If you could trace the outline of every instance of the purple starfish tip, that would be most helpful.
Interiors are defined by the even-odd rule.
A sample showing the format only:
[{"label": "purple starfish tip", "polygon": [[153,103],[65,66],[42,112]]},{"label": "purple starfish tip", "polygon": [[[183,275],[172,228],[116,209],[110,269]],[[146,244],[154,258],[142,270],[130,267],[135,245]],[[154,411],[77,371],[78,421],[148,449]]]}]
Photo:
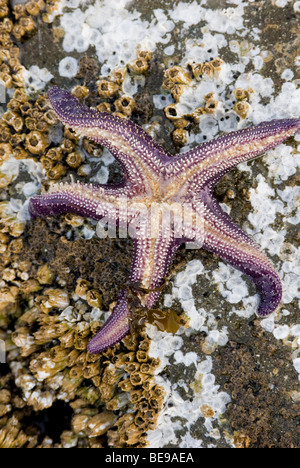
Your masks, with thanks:
[{"label": "purple starfish tip", "polygon": [[115,307],[112,313],[102,327],[98,332],[90,341],[87,348],[90,353],[95,354],[99,353],[109,348],[117,343],[124,337],[128,334],[130,330],[129,325],[129,312],[127,300],[126,295],[125,289],[121,294]]}]

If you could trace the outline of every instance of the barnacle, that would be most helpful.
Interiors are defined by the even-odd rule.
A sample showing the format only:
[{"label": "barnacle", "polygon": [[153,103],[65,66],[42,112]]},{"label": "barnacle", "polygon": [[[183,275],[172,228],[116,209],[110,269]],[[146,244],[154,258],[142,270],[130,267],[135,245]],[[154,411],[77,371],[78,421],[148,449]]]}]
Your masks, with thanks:
[{"label": "barnacle", "polygon": [[13,73],[18,73],[18,72],[23,70],[23,66],[21,65],[19,60],[17,59],[19,58],[14,58],[10,57],[7,62],[10,68]]},{"label": "barnacle", "polygon": [[234,104],[233,109],[242,119],[246,118],[247,115],[250,108],[250,106],[248,102],[244,101],[238,101]]},{"label": "barnacle", "polygon": [[12,123],[14,119],[18,117],[18,114],[9,110],[5,112],[2,117],[3,121],[9,125],[12,126]]},{"label": "barnacle", "polygon": [[74,142],[71,140],[67,138],[64,138],[60,146],[60,148],[63,152],[68,153],[72,152],[74,148]]},{"label": "barnacle", "polygon": [[98,82],[97,88],[99,96],[103,98],[108,98],[113,96],[118,93],[119,89],[119,85],[116,83],[112,81],[110,81],[106,79],[103,79]]},{"label": "barnacle", "polygon": [[203,75],[207,75],[211,77],[213,76],[214,72],[214,65],[213,67],[212,62],[206,62],[202,64],[201,73]]},{"label": "barnacle", "polygon": [[221,69],[225,62],[221,58],[217,57],[210,62],[213,68],[215,73],[218,73]]},{"label": "barnacle", "polygon": [[165,79],[162,85],[162,88],[167,90],[171,92],[174,99],[178,101],[183,92],[184,92],[191,83],[192,79],[190,75],[187,70],[180,66],[173,66],[165,71]]},{"label": "barnacle", "polygon": [[8,6],[7,4],[1,4],[0,7],[0,18],[4,18],[8,15],[9,11]]},{"label": "barnacle", "polygon": [[88,304],[92,307],[96,307],[100,308],[102,303],[102,298],[100,293],[99,292],[99,291],[91,289],[92,290],[88,290],[86,294],[86,300]]},{"label": "barnacle", "polygon": [[202,70],[203,64],[201,63],[194,63],[192,64],[191,65],[192,73],[195,79],[198,80],[202,75]]},{"label": "barnacle", "polygon": [[119,85],[121,85],[124,81],[127,69],[125,67],[121,69],[114,70],[110,77],[112,81],[116,82]]},{"label": "barnacle", "polygon": [[17,99],[13,98],[12,98],[7,105],[7,108],[11,110],[13,112],[18,112],[20,109],[20,103]]},{"label": "barnacle", "polygon": [[41,285],[40,284],[36,279],[31,278],[22,282],[21,289],[22,293],[27,294],[39,291],[41,289]]},{"label": "barnacle", "polygon": [[40,284],[47,285],[51,284],[53,280],[53,273],[47,264],[43,264],[37,271],[37,278]]},{"label": "barnacle", "polygon": [[[16,149],[22,149],[22,144],[25,140],[25,134],[23,133],[16,133],[12,135],[10,139],[10,144],[11,144],[13,148],[13,152],[15,152]],[[27,154],[27,153],[24,149],[24,153],[22,154]]]},{"label": "barnacle", "polygon": [[23,119],[19,115],[15,115],[17,116],[14,116],[10,123],[11,125],[14,129],[17,132],[21,131],[23,127]]},{"label": "barnacle", "polygon": [[75,294],[82,298],[86,298],[86,294],[90,286],[90,283],[86,280],[82,278],[79,278],[77,281],[75,292]]},{"label": "barnacle", "polygon": [[114,101],[114,104],[117,110],[127,116],[129,116],[131,115],[133,111],[135,106],[135,102],[133,98],[132,98],[128,96],[124,95]]},{"label": "barnacle", "polygon": [[82,142],[84,150],[87,151],[88,154],[93,154],[94,152],[94,151],[97,147],[96,143],[86,138],[83,138]]},{"label": "barnacle", "polygon": [[24,27],[17,23],[18,24],[14,24],[12,32],[14,36],[17,40],[19,40],[24,36],[26,32]]},{"label": "barnacle", "polygon": [[13,417],[9,418],[5,426],[0,429],[0,448],[19,448],[25,445],[28,439],[25,433],[21,429],[21,424],[14,415]]},{"label": "barnacle", "polygon": [[172,136],[172,138],[175,145],[178,146],[184,146],[187,142],[187,130],[186,130],[182,128],[177,128],[173,131]]},{"label": "barnacle", "polygon": [[67,157],[66,159],[66,163],[71,167],[73,168],[77,168],[81,165],[83,161],[83,157],[81,153],[77,151],[73,152],[70,152]]},{"label": "barnacle", "polygon": [[84,100],[89,94],[89,89],[85,86],[84,86],[79,85],[72,89],[72,93],[76,98],[80,100]]},{"label": "barnacle", "polygon": [[218,105],[218,101],[212,98],[207,100],[204,106],[204,112],[209,113],[215,113],[215,111]]},{"label": "barnacle", "polygon": [[1,72],[0,73],[0,78],[6,88],[11,88],[13,83],[12,78],[12,77],[9,73]]},{"label": "barnacle", "polygon": [[193,75],[196,80],[200,80],[203,76],[204,75],[210,76],[211,77],[215,75],[218,75],[224,63],[223,59],[217,58],[209,62],[199,63],[193,63],[190,65],[192,70]]},{"label": "barnacle", "polygon": [[1,141],[4,142],[9,142],[9,141],[11,137],[11,131],[8,125],[6,125],[3,121],[1,122],[0,123],[0,129]]},{"label": "barnacle", "polygon": [[46,132],[48,130],[49,126],[47,122],[43,120],[39,120],[35,123],[35,127],[34,129],[40,132]]},{"label": "barnacle", "polygon": [[44,134],[36,130],[32,130],[27,136],[26,134],[25,143],[25,148],[30,152],[35,155],[39,155],[45,152],[45,150],[48,146],[49,144],[48,140]]},{"label": "barnacle", "polygon": [[246,88],[248,89],[240,88],[236,88],[234,91],[234,95],[236,99],[240,101],[244,100],[248,100],[250,99],[250,95],[254,92],[252,88]]},{"label": "barnacle", "polygon": [[96,107],[99,112],[111,112],[111,107],[109,103],[107,102],[103,102],[96,106]]},{"label": "barnacle", "polygon": [[58,161],[62,159],[62,148],[60,147],[55,147],[51,148],[47,151],[45,156],[49,159],[53,161]]},{"label": "barnacle", "polygon": [[36,120],[33,118],[29,116],[28,115],[25,119],[25,125],[27,129],[31,131],[31,130],[35,130]]},{"label": "barnacle", "polygon": [[10,184],[12,180],[12,176],[11,176],[7,174],[3,173],[0,170],[0,188],[2,188],[2,189],[6,187]]},{"label": "barnacle", "polygon": [[109,411],[104,411],[98,414],[97,414],[88,420],[86,425],[87,429],[87,433],[89,437],[94,437],[99,436],[107,432],[108,429],[112,427],[116,419],[116,417],[113,412]]},{"label": "barnacle", "polygon": [[3,161],[9,158],[12,153],[12,147],[10,143],[0,143],[0,161]]},{"label": "barnacle", "polygon": [[[24,31],[22,35],[32,31],[35,27],[36,26],[35,23],[34,19],[30,16],[21,16],[19,20],[19,25],[22,29]],[[15,35],[14,31],[13,29],[13,32]]]},{"label": "barnacle", "polygon": [[145,362],[149,359],[148,358],[147,352],[141,349],[139,349],[136,354],[136,359],[137,357],[138,362]]},{"label": "barnacle", "polygon": [[165,114],[168,119],[172,120],[176,120],[180,117],[178,114],[178,112],[175,104],[171,104],[167,106],[164,109]]},{"label": "barnacle", "polygon": [[129,68],[135,73],[138,74],[142,74],[148,70],[149,68],[149,62],[146,58],[142,57],[140,57],[136,59],[129,64]]},{"label": "barnacle", "polygon": [[47,171],[53,168],[55,164],[55,162],[49,158],[45,156],[43,156],[40,158],[40,162],[42,166],[42,168],[46,171]]},{"label": "barnacle", "polygon": [[47,302],[43,305],[48,308],[49,308],[49,310],[53,308],[63,309],[69,305],[69,296],[67,292],[63,290],[59,289],[48,289],[44,292],[47,297]]},{"label": "barnacle", "polygon": [[1,30],[4,32],[9,32],[9,34],[12,30],[13,24],[12,20],[7,17],[5,17],[2,21],[1,26]]},{"label": "barnacle", "polygon": [[[25,149],[20,146],[17,146],[15,149],[14,147],[12,153],[14,158],[19,159],[23,159],[27,158],[27,157],[29,153]],[[12,136],[10,140],[12,144],[13,146],[16,138],[14,137],[16,136]]]},{"label": "barnacle", "polygon": [[162,88],[167,90],[170,91],[173,97],[176,101],[178,101],[180,97],[187,88],[187,84],[177,83],[169,79],[165,79],[162,85]]},{"label": "barnacle", "polygon": [[15,5],[13,9],[13,14],[16,20],[20,19],[20,17],[25,15],[25,7],[22,3]]},{"label": "barnacle", "polygon": [[165,75],[165,77],[174,83],[183,84],[187,85],[191,83],[192,80],[189,74],[183,67],[179,66],[175,66],[166,70]]},{"label": "barnacle", "polygon": [[47,177],[52,180],[58,180],[62,178],[65,174],[66,173],[66,169],[64,165],[60,163],[57,163],[48,169],[46,175],[47,173]]},{"label": "barnacle", "polygon": [[45,6],[45,4],[43,0],[34,0],[36,1],[31,0],[25,4],[25,8],[26,10],[30,15],[37,16],[40,12]]},{"label": "barnacle", "polygon": [[54,111],[50,109],[51,110],[47,110],[43,116],[43,118],[48,124],[53,125],[57,123],[58,121],[58,119]]}]

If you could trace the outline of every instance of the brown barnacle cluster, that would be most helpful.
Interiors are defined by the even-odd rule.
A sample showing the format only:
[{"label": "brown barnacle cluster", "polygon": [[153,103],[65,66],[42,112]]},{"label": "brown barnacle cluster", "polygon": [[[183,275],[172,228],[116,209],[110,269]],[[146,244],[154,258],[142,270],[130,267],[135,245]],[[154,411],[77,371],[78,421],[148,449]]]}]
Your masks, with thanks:
[{"label": "brown barnacle cluster", "polygon": [[[24,18],[30,17],[34,28],[36,24],[32,21],[39,15],[44,22],[48,23],[50,19],[49,15],[58,9],[60,0],[28,0],[25,2],[20,2],[14,6],[13,10],[13,14],[18,22],[19,26],[27,25],[27,21],[24,21]],[[23,38],[24,34],[21,34],[19,38]],[[20,35],[19,27],[18,32]]]},{"label": "brown barnacle cluster", "polygon": [[[58,120],[56,115],[50,107],[49,102],[46,95],[39,95],[35,101],[29,98],[22,89],[17,89],[12,98],[8,103],[6,112],[3,115],[0,124],[0,164],[11,156],[17,159],[32,158],[39,161],[48,179],[57,181],[62,178],[66,173],[68,168],[75,169],[79,175],[81,168],[84,164],[84,152],[79,149],[78,144],[78,139],[75,133],[68,129],[64,128],[64,137],[58,147],[51,142],[50,133],[57,124]],[[0,167],[0,187],[4,188],[10,184],[11,180],[6,176],[1,174],[1,165]],[[83,149],[89,151],[94,151],[95,146],[90,147],[88,141],[83,141]]]},{"label": "brown barnacle cluster", "polygon": [[[49,136],[50,127],[55,123],[57,123],[57,119],[54,113],[50,108],[48,100],[45,95],[41,95],[34,101],[30,100],[22,89],[18,87],[15,91],[13,96],[7,105],[7,110],[3,115],[0,124],[0,163],[10,157],[20,159],[31,158],[35,160],[40,160],[43,166],[43,159],[50,145]],[[1,182],[2,189],[5,185],[5,181],[1,177],[2,183]],[[8,180],[6,186],[12,181]],[[53,162],[51,168],[55,165]]]},{"label": "brown barnacle cluster", "polygon": [[[24,264],[14,265],[14,256],[19,254],[23,247],[23,239],[20,237],[24,230],[24,223],[19,221],[15,215],[11,211],[9,202],[4,201],[0,203],[0,267],[0,321],[1,329],[5,329],[9,324],[12,316],[19,312],[19,286],[22,279],[28,279],[27,271],[29,266]],[[6,340],[7,336],[0,336],[0,338]],[[10,346],[9,340],[7,345]]]},{"label": "brown barnacle cluster", "polygon": [[36,24],[33,16],[32,12],[36,13],[34,16],[36,16],[44,6],[43,0],[38,0],[36,1],[31,1],[24,4],[18,4],[13,7],[13,15],[15,19],[12,29],[12,33],[16,40],[20,41],[22,39],[28,36],[34,32],[36,28]]},{"label": "brown barnacle cluster", "polygon": [[[78,145],[78,138],[75,133],[70,130],[71,129],[64,128],[63,138],[60,144],[57,146],[50,145],[47,152],[41,157],[41,164],[46,173],[47,178],[51,180],[59,180],[64,176],[69,168],[76,170],[78,175],[84,175],[82,170],[85,161],[84,150],[91,154],[95,151],[96,145],[92,144],[86,139],[83,140],[83,150],[80,149]],[[56,116],[51,114],[51,119],[53,116],[53,124]]]},{"label": "brown barnacle cluster", "polygon": [[175,100],[177,102],[182,94],[192,82],[192,78],[187,70],[180,66],[175,66],[168,68],[165,72],[165,80],[163,81],[162,88],[170,92]]},{"label": "brown barnacle cluster", "polygon": [[[28,307],[19,317],[15,330],[10,337],[16,349],[11,359],[14,377],[17,386],[24,392],[26,403],[36,411],[40,411],[51,406],[56,399],[71,400],[79,398],[83,400],[82,406],[92,405],[100,399],[100,393],[97,383],[97,377],[101,372],[99,356],[91,355],[85,350],[90,336],[95,333],[96,322],[80,321],[76,319],[78,315],[82,314],[86,311],[86,307],[80,304],[71,306],[69,293],[64,289],[56,287],[49,287],[54,280],[53,274],[46,264],[39,268],[37,276],[38,280],[28,280],[20,283],[20,295],[27,299]],[[19,365],[15,367],[13,363],[16,358]],[[95,378],[96,385],[92,382]]]},{"label": "brown barnacle cluster", "polygon": [[23,72],[24,68],[21,64],[19,57],[19,48],[15,45],[15,41],[20,41],[29,37],[36,31],[36,22],[35,17],[44,9],[45,5],[44,0],[34,0],[12,6],[8,0],[0,0],[0,17],[1,21],[0,26],[0,78],[7,88],[18,87],[23,87]]},{"label": "brown barnacle cluster", "polygon": [[[10,202],[6,201],[2,201],[0,204],[0,231],[4,244],[4,246],[11,241],[19,237],[24,231],[25,226],[24,222],[19,220],[16,213],[11,210]],[[12,247],[10,247],[10,250],[8,248],[8,252],[10,251]],[[1,242],[1,236],[0,238],[0,244]],[[20,242],[21,245],[21,239]],[[16,244],[16,242],[13,243]],[[19,246],[22,247],[22,245]]]},{"label": "brown barnacle cluster", "polygon": [[[53,13],[59,9],[60,5],[60,0],[44,0],[45,6],[44,10],[42,10],[42,14],[41,16],[43,22],[48,23],[52,21],[51,17]],[[34,3],[34,0],[33,1],[32,3]]]},{"label": "brown barnacle cluster", "polygon": [[7,88],[17,87],[22,86],[22,78],[23,68],[19,59],[19,48],[13,43],[14,29],[16,24],[14,16],[11,19],[11,8],[9,0],[0,0],[0,75],[0,79]]},{"label": "brown barnacle cluster", "polygon": [[[68,168],[75,169],[79,175],[84,162],[84,152],[77,147],[78,139],[75,133],[65,128],[64,131],[64,137],[59,146],[55,146],[51,141],[50,133],[58,122],[57,116],[50,106],[46,95],[40,95],[34,100],[28,97],[23,89],[19,87],[15,91],[13,96],[8,103],[6,112],[4,113],[0,122],[0,188],[4,188],[8,187],[12,180],[10,176],[1,173],[1,163],[11,157],[18,159],[31,158],[35,160],[39,160],[44,171],[48,179],[53,180],[60,180],[66,173]],[[92,145],[87,141],[83,141],[83,149],[87,151],[94,151],[96,145]],[[74,93],[83,95],[86,91],[85,87],[79,85]]]},{"label": "brown barnacle cluster", "polygon": [[24,68],[21,63],[19,55],[20,51],[16,43],[31,37],[37,31],[37,17],[41,17],[43,21],[47,21],[47,15],[55,10],[58,6],[60,0],[30,0],[18,3],[7,0],[0,0],[0,79],[7,88],[23,88],[23,74]]},{"label": "brown barnacle cluster", "polygon": [[198,123],[200,120],[202,115],[207,114],[213,114],[215,113],[218,106],[218,101],[216,98],[215,94],[212,92],[209,93],[203,96],[204,104],[203,106],[199,107],[198,107],[191,113],[191,117],[194,122]]},{"label": "brown barnacle cluster", "polygon": [[[0,163],[11,157],[18,159],[32,158],[40,163],[48,179],[56,181],[62,178],[66,173],[69,168],[76,170],[78,175],[85,175],[84,170],[85,151],[91,154],[95,151],[97,145],[86,139],[83,140],[82,149],[78,146],[78,138],[72,130],[64,128],[64,136],[60,144],[58,145],[51,142],[51,133],[58,123],[57,116],[50,106],[46,95],[39,95],[36,100],[29,98],[22,88],[18,88],[7,105],[7,109],[0,122]],[[10,184],[11,178],[4,174],[1,174],[1,165],[0,167],[0,188],[5,188]],[[83,96],[87,93],[85,86],[78,86],[75,90],[75,94]]]},{"label": "brown barnacle cluster", "polygon": [[172,133],[172,139],[174,144],[176,148],[180,148],[187,143],[188,135],[188,131],[187,129],[190,125],[191,120],[189,116],[181,116],[178,112],[177,107],[175,102],[174,104],[170,104],[164,108],[164,112],[166,116],[173,124],[175,128]]},{"label": "brown barnacle cluster", "polygon": [[26,414],[25,404],[23,400],[16,390],[11,384],[13,380],[11,372],[5,373],[6,372],[0,374],[0,448],[20,448],[22,447],[31,448],[37,445],[37,433],[32,426],[26,430],[21,422],[22,419]]},{"label": "brown barnacle cluster", "polygon": [[250,109],[250,106],[249,101],[252,93],[254,92],[252,88],[246,88],[248,89],[240,88],[236,88],[234,91],[234,96],[236,100],[234,104],[233,109],[241,119],[245,119]]},{"label": "brown barnacle cluster", "polygon": [[210,61],[202,63],[193,63],[189,64],[189,66],[192,72],[193,77],[197,80],[199,81],[205,76],[213,78],[218,76],[225,62],[220,58],[218,57]]},{"label": "brown barnacle cluster", "polygon": [[[31,437],[29,438],[24,432],[21,427],[21,423],[15,415],[9,418],[0,418],[0,448],[21,448],[25,446],[29,448],[36,445],[36,438]],[[31,443],[34,438],[34,444],[27,444],[31,438]]]},{"label": "brown barnacle cluster", "polygon": [[150,63],[152,56],[151,52],[146,50],[139,50],[137,53],[137,57],[134,61],[130,62],[128,66],[131,71],[136,74],[142,74],[148,71],[150,66]]},{"label": "brown barnacle cluster", "polygon": [[149,70],[151,57],[152,55],[150,51],[137,51],[137,58],[124,67],[115,70],[107,77],[99,79],[97,83],[97,91],[101,101],[96,107],[99,112],[110,112],[122,118],[129,118],[135,109],[135,100],[124,92],[123,87],[124,80],[128,74],[132,79],[136,75],[141,75],[145,73]]},{"label": "brown barnacle cluster", "polygon": [[[120,404],[124,406],[125,396],[129,399],[131,410],[123,413],[107,433],[108,441],[109,446],[117,447],[143,447],[147,446],[147,431],[156,427],[157,419],[163,405],[164,393],[164,389],[156,384],[154,376],[159,365],[159,359],[153,358],[149,356],[150,341],[145,333],[141,332],[138,336],[130,335],[123,340],[124,345],[127,350],[120,353],[112,360],[109,371],[112,376],[112,380],[118,389],[122,389],[123,393],[117,397],[113,396],[106,404],[107,408],[114,410],[118,409]],[[116,382],[116,376],[118,376],[118,382]]]},{"label": "brown barnacle cluster", "polygon": [[191,126],[195,123],[199,123],[202,115],[207,114],[214,114],[218,106],[218,101],[213,92],[203,96],[204,104],[194,109],[191,113],[183,115],[178,111],[178,104],[183,93],[190,87],[195,86],[196,82],[206,77],[214,78],[218,76],[224,63],[221,58],[216,58],[208,62],[202,63],[188,63],[186,67],[175,65],[169,68],[165,72],[165,78],[161,87],[171,93],[175,102],[166,106],[164,110],[166,116],[173,124],[175,128],[172,133],[172,137],[175,147],[179,149],[188,143],[188,132]]},{"label": "brown barnacle cluster", "polygon": [[188,71],[179,66],[173,66],[165,71],[165,80],[163,81],[162,88],[170,92],[176,102],[172,104],[167,105],[164,109],[165,116],[172,122],[175,128],[172,133],[172,137],[175,147],[179,149],[187,143],[188,133],[187,129],[190,125],[191,120],[189,116],[184,116],[180,115],[177,108],[177,104],[182,94],[192,83],[192,79]]},{"label": "brown barnacle cluster", "polygon": [[[18,245],[20,238],[10,241],[6,233],[1,238],[6,261],[2,268],[1,285],[0,323],[4,330],[14,315],[14,330],[6,341],[8,353],[7,361],[12,371],[12,376],[27,412],[45,411],[59,401],[65,401],[72,410],[70,430],[62,432],[59,447],[81,446],[86,447],[101,447],[107,445],[114,447],[143,447],[147,445],[146,431],[155,427],[163,402],[164,390],[155,383],[154,377],[160,361],[149,356],[150,341],[144,332],[129,335],[118,345],[99,355],[93,355],[87,352],[87,343],[101,325],[100,321],[89,320],[89,311],[101,307],[101,296],[85,278],[78,278],[73,294],[63,287],[58,285],[56,275],[47,263],[42,264],[33,272],[31,263],[17,260],[23,245]],[[10,423],[15,407],[8,392],[0,392],[0,448],[3,436],[3,446],[37,446],[37,435],[29,440],[17,418],[12,433]],[[50,440],[42,442],[52,447]],[[1,420],[1,410],[6,420]],[[19,306],[21,300],[23,304],[22,310]]]}]

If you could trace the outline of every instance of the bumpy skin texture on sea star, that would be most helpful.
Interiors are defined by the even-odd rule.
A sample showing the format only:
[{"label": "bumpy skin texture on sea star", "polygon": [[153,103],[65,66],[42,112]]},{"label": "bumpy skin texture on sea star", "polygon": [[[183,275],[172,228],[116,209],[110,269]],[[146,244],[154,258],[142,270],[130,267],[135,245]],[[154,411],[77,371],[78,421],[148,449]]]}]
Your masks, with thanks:
[{"label": "bumpy skin texture on sea star", "polygon": [[[256,313],[263,317],[273,312],[280,302],[282,293],[281,281],[271,262],[250,238],[221,209],[212,195],[214,186],[224,174],[241,162],[250,160],[281,143],[300,130],[300,119],[275,120],[262,123],[257,126],[230,133],[203,144],[185,153],[173,156],[157,143],[141,128],[130,121],[105,113],[100,113],[83,105],[67,91],[54,87],[49,92],[50,101],[60,120],[67,126],[76,131],[78,135],[87,137],[108,148],[119,162],[124,172],[124,181],[118,186],[101,185],[97,186],[75,183],[54,185],[47,193],[31,198],[29,208],[32,217],[73,213],[98,220],[115,222],[122,227],[128,226],[134,238],[135,247],[130,274],[128,281],[138,300],[141,307],[152,308],[159,297],[161,287],[176,251],[182,242],[194,242],[223,259],[252,278],[260,295],[260,304]],[[110,317],[88,345],[90,353],[98,353],[114,345],[130,332],[130,306],[128,302],[128,288],[124,288]]]}]

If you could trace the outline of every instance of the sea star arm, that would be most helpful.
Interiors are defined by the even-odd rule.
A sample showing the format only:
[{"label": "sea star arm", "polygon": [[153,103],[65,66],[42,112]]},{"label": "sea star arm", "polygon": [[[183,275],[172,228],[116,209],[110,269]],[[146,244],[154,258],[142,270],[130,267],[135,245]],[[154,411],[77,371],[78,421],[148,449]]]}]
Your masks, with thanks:
[{"label": "sea star arm", "polygon": [[168,235],[161,235],[156,238],[137,238],[135,241],[135,247],[131,271],[129,278],[129,283],[133,285],[137,285],[137,291],[142,307],[152,308],[159,296],[161,287],[164,283],[164,279],[167,275],[168,269],[178,248],[179,243]]},{"label": "sea star arm", "polygon": [[126,290],[124,289],[120,294],[118,301],[111,314],[107,320],[94,337],[89,341],[87,348],[90,353],[95,354],[100,353],[109,348],[117,343],[130,332],[130,325],[129,323],[130,315],[127,297],[126,296]]},{"label": "sea star arm", "polygon": [[206,206],[204,210],[204,237],[202,247],[207,250],[216,254],[221,258],[250,277],[254,283],[260,296],[260,303],[257,312],[258,316],[266,316],[275,311],[281,300],[282,292],[282,287],[280,279],[274,267],[270,261],[251,238],[234,223],[231,219],[220,207],[210,194],[206,193]]},{"label": "sea star arm", "polygon": [[130,196],[130,188],[126,187],[113,187],[89,185],[79,183],[71,184],[56,184],[50,187],[49,191],[41,195],[35,196],[30,199],[29,206],[29,213],[34,218],[41,216],[53,215],[57,215],[65,213],[71,213],[79,215],[83,217],[89,217],[98,220],[105,219],[106,221],[115,220],[120,224],[126,224],[130,219],[130,212],[127,211],[127,203]]},{"label": "sea star arm", "polygon": [[155,185],[155,174],[158,174],[161,168],[166,161],[170,159],[168,153],[157,143],[151,138],[149,134],[140,127],[129,120],[104,112],[99,112],[82,104],[73,96],[68,92],[55,86],[49,90],[48,95],[52,106],[61,121],[66,125],[76,131],[79,136],[91,139],[102,145],[106,146],[118,160],[125,172],[125,178],[131,182],[134,186],[149,185],[152,190]]},{"label": "sea star arm", "polygon": [[88,351],[92,353],[99,353],[119,342],[125,336],[130,332],[131,309],[137,305],[130,304],[128,291],[131,290],[131,296],[134,295],[137,301],[139,307],[152,308],[160,294],[160,289],[164,282],[164,278],[179,244],[168,237],[161,236],[157,238],[150,239],[140,237],[135,240],[135,248],[131,268],[131,272],[128,281],[128,287],[122,290],[116,305],[106,322],[88,344]]},{"label": "sea star arm", "polygon": [[175,181],[181,187],[181,191],[185,193],[195,193],[200,190],[206,185],[215,185],[224,174],[237,165],[242,162],[248,161],[262,154],[268,150],[283,142],[300,130],[300,119],[282,119],[265,122],[253,127],[247,128],[221,136],[209,142],[202,144],[178,157],[173,163],[173,170]]}]

